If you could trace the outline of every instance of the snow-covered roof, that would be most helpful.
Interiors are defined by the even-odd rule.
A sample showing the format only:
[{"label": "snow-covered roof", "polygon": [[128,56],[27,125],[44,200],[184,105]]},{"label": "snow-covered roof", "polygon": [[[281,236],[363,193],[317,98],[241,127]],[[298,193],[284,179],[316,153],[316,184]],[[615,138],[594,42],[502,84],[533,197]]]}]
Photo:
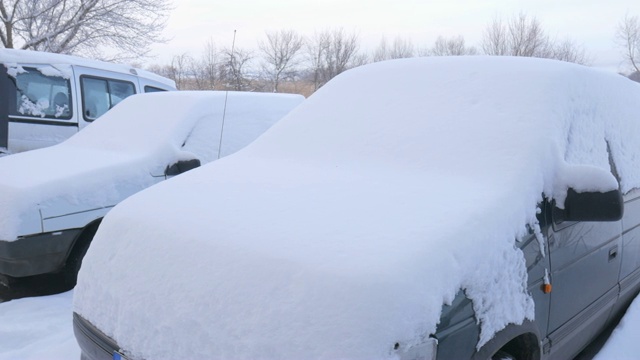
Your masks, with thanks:
[{"label": "snow-covered roof", "polygon": [[175,82],[172,80],[142,69],[135,68],[129,65],[112,63],[95,60],[69,55],[27,50],[11,49],[3,49],[0,49],[0,63],[7,64],[32,64],[75,65],[104,70],[131,75],[136,75],[147,78],[175,88]]},{"label": "snow-covered roof", "polygon": [[61,144],[46,148],[7,156],[0,159],[0,239],[10,241],[15,239],[24,211],[37,211],[55,198],[67,198],[69,203],[98,207],[113,205],[127,195],[140,190],[156,182],[151,175],[163,176],[165,167],[178,160],[196,158],[206,163],[217,159],[220,147],[220,156],[231,154],[251,142],[304,99],[301,95],[209,91],[191,92],[185,91],[142,94],[129,97],[81,131]]},{"label": "snow-covered roof", "polygon": [[640,86],[618,75],[577,65],[548,60],[504,57],[434,57],[381,62],[347,71],[328,83],[251,145],[233,155],[142,192],[121,203],[105,218],[83,263],[75,296],[75,310],[111,337],[134,358],[277,358],[282,359],[397,358],[393,344],[400,343],[400,353],[435,330],[443,303],[449,303],[461,288],[473,302],[481,328],[480,346],[508,323],[519,323],[534,316],[534,304],[528,293],[524,256],[513,244],[536,223],[537,205],[544,195],[562,203],[568,187],[581,191],[607,191],[619,187],[610,170],[609,153],[615,162],[624,192],[640,185],[640,106]]}]

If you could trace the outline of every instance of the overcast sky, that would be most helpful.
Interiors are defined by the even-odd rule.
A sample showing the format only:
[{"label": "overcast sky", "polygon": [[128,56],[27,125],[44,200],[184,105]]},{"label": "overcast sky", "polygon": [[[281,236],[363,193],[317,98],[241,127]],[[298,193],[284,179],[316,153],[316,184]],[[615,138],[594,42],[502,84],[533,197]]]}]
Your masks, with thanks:
[{"label": "overcast sky", "polygon": [[538,0],[532,1],[496,0],[485,1],[473,0],[426,1],[422,0],[251,0],[220,1],[203,0],[172,0],[175,7],[168,22],[165,35],[170,41],[153,47],[153,52],[157,57],[149,63],[169,63],[172,56],[187,53],[195,57],[200,56],[202,46],[211,38],[218,47],[230,47],[236,30],[236,46],[248,49],[257,49],[258,40],[264,40],[266,30],[293,29],[304,35],[310,35],[317,31],[338,28],[358,33],[362,50],[372,52],[383,36],[390,41],[397,37],[411,40],[416,47],[431,47],[439,35],[448,37],[462,35],[469,45],[479,46],[485,26],[496,17],[507,19],[521,12],[537,18],[549,35],[559,38],[569,38],[584,46],[592,60],[592,65],[613,70],[625,70],[621,52],[614,43],[615,27],[627,13],[640,16],[640,0]]}]

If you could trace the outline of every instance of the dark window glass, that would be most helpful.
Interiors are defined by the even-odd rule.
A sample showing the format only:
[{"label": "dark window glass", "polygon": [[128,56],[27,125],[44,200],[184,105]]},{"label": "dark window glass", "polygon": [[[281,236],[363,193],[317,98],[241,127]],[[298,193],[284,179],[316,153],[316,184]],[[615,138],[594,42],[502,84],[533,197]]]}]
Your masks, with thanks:
[{"label": "dark window glass", "polygon": [[123,100],[129,96],[135,94],[135,87],[133,83],[125,81],[101,78],[88,77],[84,76],[81,79],[84,118],[89,121],[93,121]]},{"label": "dark window glass", "polygon": [[163,92],[167,90],[151,86],[145,86],[144,89],[146,93],[159,92]]}]

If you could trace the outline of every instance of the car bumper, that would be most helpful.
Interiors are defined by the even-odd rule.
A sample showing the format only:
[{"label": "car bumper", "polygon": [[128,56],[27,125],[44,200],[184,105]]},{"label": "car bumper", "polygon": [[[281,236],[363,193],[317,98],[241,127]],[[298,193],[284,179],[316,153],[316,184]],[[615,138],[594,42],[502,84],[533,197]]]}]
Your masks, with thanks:
[{"label": "car bumper", "polygon": [[0,240],[0,274],[16,278],[55,272],[63,266],[70,249],[82,229],[71,229],[69,230],[59,231],[29,236],[20,238],[14,241],[6,241]]},{"label": "car bumper", "polygon": [[73,315],[73,328],[75,337],[81,350],[81,360],[124,360],[128,359],[123,354],[116,342],[103,333],[89,322],[74,312]]},{"label": "car bumper", "polygon": [[[123,350],[119,347],[115,341],[106,335],[84,318],[74,312],[73,315],[73,324],[74,334],[81,350],[81,360],[127,360],[128,358],[123,355]],[[437,349],[438,343],[437,339],[431,337],[422,343],[412,347],[400,355],[400,360],[435,360],[437,356]]]}]

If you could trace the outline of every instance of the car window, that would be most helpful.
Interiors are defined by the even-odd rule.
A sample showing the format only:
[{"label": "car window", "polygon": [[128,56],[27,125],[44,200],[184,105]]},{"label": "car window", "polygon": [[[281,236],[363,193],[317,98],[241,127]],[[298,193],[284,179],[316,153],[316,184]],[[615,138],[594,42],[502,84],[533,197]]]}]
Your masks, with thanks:
[{"label": "car window", "polygon": [[111,79],[82,76],[81,80],[83,111],[84,119],[88,121],[92,121],[96,119],[121,101],[135,93],[135,85],[131,82]]},{"label": "car window", "polygon": [[144,90],[146,93],[159,92],[167,91],[167,90],[151,86],[146,86],[145,85]]},{"label": "car window", "polygon": [[70,81],[60,76],[45,75],[39,70],[35,68],[25,67],[23,72],[18,73],[15,77],[16,91],[16,102],[15,107],[11,106],[10,111],[10,115],[19,116],[24,116],[59,119],[70,119],[72,115]]}]

